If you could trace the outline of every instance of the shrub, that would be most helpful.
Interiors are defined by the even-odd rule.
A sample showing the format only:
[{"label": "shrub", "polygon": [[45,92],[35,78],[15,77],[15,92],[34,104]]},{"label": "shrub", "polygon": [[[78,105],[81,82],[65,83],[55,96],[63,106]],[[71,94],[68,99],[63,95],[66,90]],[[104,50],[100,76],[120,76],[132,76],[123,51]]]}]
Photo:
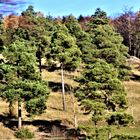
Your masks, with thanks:
[{"label": "shrub", "polygon": [[29,131],[29,129],[27,128],[23,128],[15,132],[15,137],[18,138],[22,138],[20,139],[27,138],[29,139],[34,138],[34,133]]},{"label": "shrub", "polygon": [[132,135],[127,135],[119,134],[121,135],[116,135],[111,139],[114,140],[140,140],[140,137]]}]

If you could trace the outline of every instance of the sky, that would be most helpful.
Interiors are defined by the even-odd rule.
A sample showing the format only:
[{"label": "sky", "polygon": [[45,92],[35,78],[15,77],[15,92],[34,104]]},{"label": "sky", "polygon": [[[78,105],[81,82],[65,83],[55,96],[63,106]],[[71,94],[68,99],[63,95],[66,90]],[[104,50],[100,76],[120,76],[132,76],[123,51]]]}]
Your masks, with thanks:
[{"label": "sky", "polygon": [[55,17],[59,16],[63,16],[67,15],[72,14],[77,17],[81,14],[86,16],[87,15],[92,15],[95,11],[96,8],[100,8],[106,12],[107,12],[108,16],[112,16],[112,17],[117,15],[117,14],[121,13],[126,9],[130,9],[131,7],[133,11],[137,11],[140,10],[140,0],[32,0],[29,2],[31,2],[35,9],[35,10],[43,12],[46,15],[50,15]]},{"label": "sky", "polygon": [[[118,15],[124,11],[126,9],[130,9],[131,7],[133,12],[140,10],[140,0],[4,0],[0,0],[0,4],[2,3],[3,4],[4,2],[4,7],[2,4],[2,6],[0,5],[0,11],[7,12],[5,11],[10,11],[10,8],[16,12],[14,13],[18,13],[21,11],[25,10],[28,6],[29,5],[33,5],[36,12],[37,11],[41,11],[46,17],[46,15],[50,15],[54,17],[61,16],[61,17],[64,16],[72,14],[77,17],[80,15],[82,15],[86,16],[94,14],[96,8],[100,8],[106,12],[107,12],[108,16],[114,17]],[[8,5],[7,1],[11,3],[11,2],[13,3],[17,1],[18,2],[16,5],[12,4]],[[28,3],[24,4],[23,4],[23,1],[25,1]],[[21,1],[22,3],[20,3]]]}]

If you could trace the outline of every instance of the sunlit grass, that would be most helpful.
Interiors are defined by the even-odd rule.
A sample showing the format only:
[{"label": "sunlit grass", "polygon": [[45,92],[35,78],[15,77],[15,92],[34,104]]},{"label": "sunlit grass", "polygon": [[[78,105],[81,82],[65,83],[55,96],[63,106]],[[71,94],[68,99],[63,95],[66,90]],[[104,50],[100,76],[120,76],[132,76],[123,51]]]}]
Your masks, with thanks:
[{"label": "sunlit grass", "polygon": [[124,84],[126,89],[128,101],[128,108],[127,112],[131,114],[134,118],[135,122],[136,123],[140,122],[140,108],[139,110],[140,106],[140,82],[132,81],[128,81],[130,82],[125,82]]},{"label": "sunlit grass", "polygon": [[0,140],[13,140],[11,139],[16,140],[16,138],[14,136],[14,132],[8,128],[6,128],[1,122],[0,125]]},{"label": "sunlit grass", "polygon": [[[76,115],[78,126],[82,125],[91,127],[91,131],[93,131],[94,127],[93,123],[90,120],[90,116],[88,115],[83,115],[83,112],[82,112],[78,102],[72,93],[66,93],[66,107],[67,111],[63,111],[62,100],[62,96],[61,92],[51,92],[46,104],[47,106],[46,112],[42,114],[33,118],[29,118],[25,115],[28,115],[24,109],[23,110],[24,104],[22,104],[22,110],[23,120],[50,120],[61,120],[63,124],[73,128],[74,126],[74,102],[75,104]],[[134,124],[130,127],[122,127],[119,129],[114,128],[113,133],[120,134],[129,134],[136,135],[140,136],[140,87],[140,82],[133,81],[124,82],[124,83],[127,94],[128,102],[128,107],[127,112],[133,116],[135,120],[135,124]],[[42,74],[44,80],[56,82],[61,83],[61,76],[60,71],[53,72],[49,72],[44,70]],[[1,124],[0,125],[0,138],[6,138],[8,139],[9,137],[14,138],[14,132]],[[79,75],[79,73],[71,73],[65,72],[64,79],[65,79],[65,83],[70,85],[74,87],[74,86],[78,86],[78,83],[73,80],[74,76]],[[0,100],[0,114],[2,115],[6,113],[8,113],[8,105],[9,104],[4,101]],[[30,125],[31,126],[27,126],[30,130],[36,131],[37,127]],[[15,113],[17,117],[17,103],[15,103]],[[7,132],[9,136],[5,137]],[[37,135],[39,134],[34,134]]]},{"label": "sunlit grass", "polygon": [[74,106],[75,108],[75,109],[77,121],[78,124],[84,121],[86,122],[89,121],[90,116],[84,115],[83,116],[83,112],[79,109],[81,108],[79,107],[77,102],[74,98],[72,94],[66,94],[66,111],[63,111],[62,98],[62,97],[61,93],[51,93],[49,98],[47,102],[47,109],[45,114],[44,112],[41,116],[35,117],[35,119],[39,119],[56,120],[61,120],[63,124],[64,123],[69,126],[74,127]]},{"label": "sunlit grass", "polygon": [[[49,72],[45,70],[43,70],[42,75],[43,79],[48,81],[57,82],[61,83],[61,75],[60,70],[53,72]],[[70,73],[69,73],[65,71],[64,72],[64,79],[65,83],[71,86],[78,86],[78,83],[73,80],[74,78],[74,76],[78,76],[80,74],[78,72]]]}]

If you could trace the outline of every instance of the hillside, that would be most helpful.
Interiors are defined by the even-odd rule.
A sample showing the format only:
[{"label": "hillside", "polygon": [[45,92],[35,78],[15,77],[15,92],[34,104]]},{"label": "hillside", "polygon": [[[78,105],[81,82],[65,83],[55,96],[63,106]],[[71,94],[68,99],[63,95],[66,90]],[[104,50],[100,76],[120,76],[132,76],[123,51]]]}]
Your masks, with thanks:
[{"label": "hillside", "polygon": [[[40,139],[48,137],[59,137],[64,138],[64,135],[70,133],[73,129],[73,134],[75,133],[73,127],[74,129],[74,107],[76,112],[77,124],[85,130],[82,133],[90,132],[88,133],[93,133],[94,128],[90,120],[90,116],[88,115],[84,115],[80,108],[79,104],[74,97],[72,93],[69,92],[69,86],[78,86],[77,82],[73,81],[74,76],[79,74],[78,72],[74,73],[65,73],[66,91],[67,112],[62,111],[62,106],[61,85],[61,78],[60,73],[59,71],[53,72],[48,72],[47,70],[43,70],[43,79],[48,81],[51,88],[51,93],[49,98],[47,102],[47,108],[46,112],[39,116],[36,116],[32,122],[32,118],[27,118],[25,110],[23,113],[23,124],[32,131],[35,132],[35,137],[36,139]],[[139,110],[140,106],[139,101],[140,103],[140,83],[139,81],[135,79],[123,83],[124,84],[127,92],[128,102],[129,108],[128,106],[127,112],[131,114],[134,118],[134,124],[128,127],[123,127],[119,129],[114,128],[116,133],[120,134],[120,132],[123,134],[129,134],[130,131],[132,135],[135,135],[140,136],[139,132],[140,128],[140,112]],[[1,100],[0,105],[0,121],[1,119],[0,126],[1,131],[0,134],[0,138],[5,139],[15,139],[14,135],[14,131],[16,127],[17,121],[16,123],[16,119],[12,120],[9,122],[6,114],[8,113],[8,104],[5,102]],[[135,63],[133,73],[138,76],[139,71],[136,69],[137,65]],[[88,130],[83,127],[87,126]],[[17,108],[15,105],[15,109]]]},{"label": "hillside", "polygon": [[[107,16],[107,13],[99,8],[90,16],[86,17],[81,15],[78,18],[73,15],[59,17],[45,16],[41,13],[34,10],[34,7],[30,4],[25,11],[22,11],[21,15],[8,15],[4,17],[1,14],[0,23],[0,109],[0,139],[33,138],[39,140],[46,139],[53,140],[83,140],[87,139],[94,140],[135,140],[140,139],[140,115],[139,111],[140,91],[140,42],[139,28],[140,22],[140,12],[134,12],[132,16],[130,11],[123,14],[113,19]],[[76,80],[75,80],[77,76],[81,76]]]}]

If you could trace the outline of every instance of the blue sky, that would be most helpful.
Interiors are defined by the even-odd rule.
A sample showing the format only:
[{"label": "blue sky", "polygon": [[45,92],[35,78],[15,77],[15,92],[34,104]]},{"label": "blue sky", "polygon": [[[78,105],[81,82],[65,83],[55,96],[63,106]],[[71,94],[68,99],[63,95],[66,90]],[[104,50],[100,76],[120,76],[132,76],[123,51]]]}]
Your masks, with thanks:
[{"label": "blue sky", "polygon": [[118,14],[123,12],[123,10],[127,8],[128,9],[132,7],[133,12],[134,11],[136,11],[140,10],[140,0],[30,0],[31,4],[32,5],[33,5],[36,11],[40,11],[44,13],[44,15],[48,15],[49,14],[56,17],[57,16],[61,16],[66,15],[73,14],[73,15],[78,17],[80,14],[85,15],[90,15],[94,13],[95,9],[99,7],[103,10],[107,12],[108,16],[114,16]]}]

